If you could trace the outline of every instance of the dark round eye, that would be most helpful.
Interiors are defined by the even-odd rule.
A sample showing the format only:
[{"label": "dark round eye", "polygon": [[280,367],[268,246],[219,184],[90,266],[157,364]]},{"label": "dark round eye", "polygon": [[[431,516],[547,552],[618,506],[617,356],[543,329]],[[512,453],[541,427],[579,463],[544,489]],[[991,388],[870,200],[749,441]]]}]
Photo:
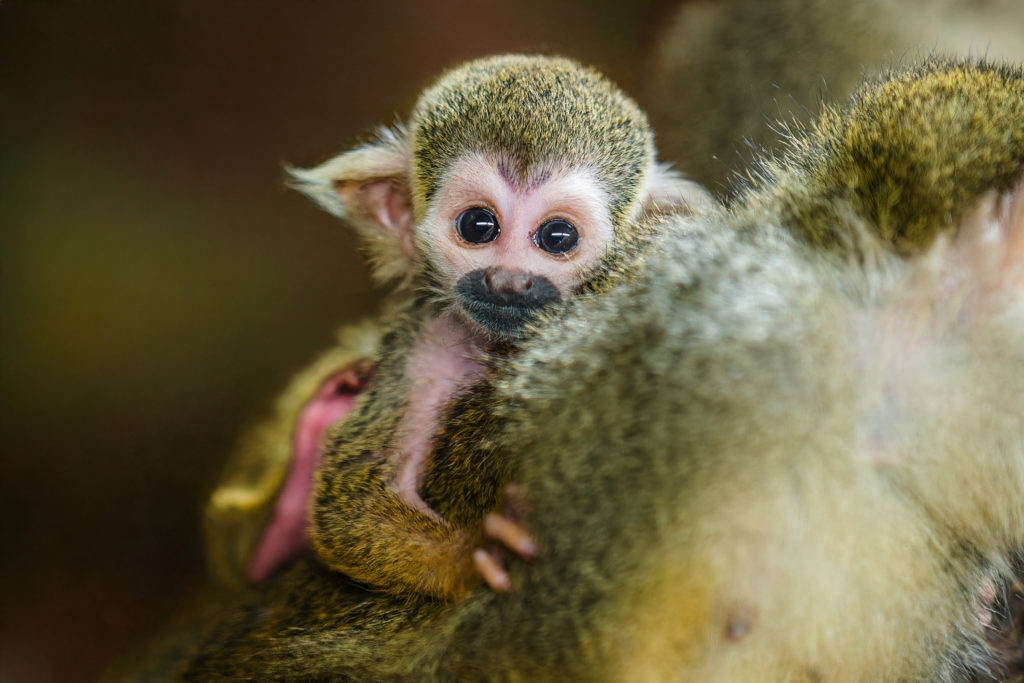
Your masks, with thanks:
[{"label": "dark round eye", "polygon": [[482,244],[492,241],[498,237],[500,230],[497,220],[493,213],[486,208],[478,207],[472,207],[461,213],[456,221],[457,230],[460,236],[468,242],[475,244]]},{"label": "dark round eye", "polygon": [[540,248],[549,254],[558,255],[568,253],[578,244],[579,238],[578,232],[574,226],[564,219],[555,218],[543,223],[534,235],[534,243]]}]

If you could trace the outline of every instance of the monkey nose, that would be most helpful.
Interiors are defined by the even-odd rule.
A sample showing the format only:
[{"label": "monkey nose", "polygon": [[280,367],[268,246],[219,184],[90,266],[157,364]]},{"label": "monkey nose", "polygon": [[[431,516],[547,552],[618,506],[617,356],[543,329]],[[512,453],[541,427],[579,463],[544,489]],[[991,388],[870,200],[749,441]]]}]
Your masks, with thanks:
[{"label": "monkey nose", "polygon": [[492,266],[486,269],[484,276],[484,283],[491,292],[523,295],[528,293],[533,286],[533,278],[529,273]]}]

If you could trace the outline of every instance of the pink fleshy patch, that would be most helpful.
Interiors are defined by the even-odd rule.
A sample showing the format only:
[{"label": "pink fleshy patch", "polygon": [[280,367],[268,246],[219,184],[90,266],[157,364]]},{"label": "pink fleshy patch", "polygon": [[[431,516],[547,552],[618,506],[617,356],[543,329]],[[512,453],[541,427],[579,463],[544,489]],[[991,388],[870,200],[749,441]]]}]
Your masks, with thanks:
[{"label": "pink fleshy patch", "polygon": [[288,475],[269,523],[254,553],[249,566],[249,578],[256,583],[268,577],[284,564],[309,546],[308,532],[307,503],[312,491],[313,476],[319,466],[327,430],[346,416],[350,411],[356,399],[367,387],[368,381],[355,364],[331,376],[301,411],[295,433],[294,452]]},{"label": "pink fleshy patch", "polygon": [[477,360],[482,352],[473,342],[473,335],[462,323],[450,316],[438,316],[425,323],[416,342],[407,354],[405,374],[409,381],[409,403],[399,430],[399,449],[391,455],[395,468],[394,490],[402,501],[431,518],[441,519],[420,496],[419,487],[432,453],[434,436],[437,431],[444,406],[460,389],[470,383],[484,371],[484,366]]}]

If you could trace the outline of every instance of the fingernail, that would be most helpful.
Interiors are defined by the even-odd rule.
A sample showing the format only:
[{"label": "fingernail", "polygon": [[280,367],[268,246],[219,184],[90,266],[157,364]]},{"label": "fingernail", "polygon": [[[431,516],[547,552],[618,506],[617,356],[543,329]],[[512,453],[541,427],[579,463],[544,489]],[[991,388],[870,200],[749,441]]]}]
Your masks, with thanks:
[{"label": "fingernail", "polygon": [[531,557],[535,557],[538,553],[538,549],[535,543],[530,539],[521,539],[518,545],[518,552],[522,555]]}]

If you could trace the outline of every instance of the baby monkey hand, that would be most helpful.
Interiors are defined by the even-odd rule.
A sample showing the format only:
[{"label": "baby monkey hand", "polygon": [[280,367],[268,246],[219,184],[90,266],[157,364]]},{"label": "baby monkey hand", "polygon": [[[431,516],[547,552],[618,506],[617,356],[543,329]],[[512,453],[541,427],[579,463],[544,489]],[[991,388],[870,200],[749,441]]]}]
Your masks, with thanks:
[{"label": "baby monkey hand", "polygon": [[519,485],[511,483],[504,488],[504,508],[502,513],[490,512],[483,518],[483,533],[489,540],[484,547],[473,552],[473,563],[488,585],[497,593],[507,594],[512,591],[512,583],[506,570],[507,550],[510,550],[523,559],[532,560],[538,556],[537,544],[520,523],[526,509],[524,489]]}]

